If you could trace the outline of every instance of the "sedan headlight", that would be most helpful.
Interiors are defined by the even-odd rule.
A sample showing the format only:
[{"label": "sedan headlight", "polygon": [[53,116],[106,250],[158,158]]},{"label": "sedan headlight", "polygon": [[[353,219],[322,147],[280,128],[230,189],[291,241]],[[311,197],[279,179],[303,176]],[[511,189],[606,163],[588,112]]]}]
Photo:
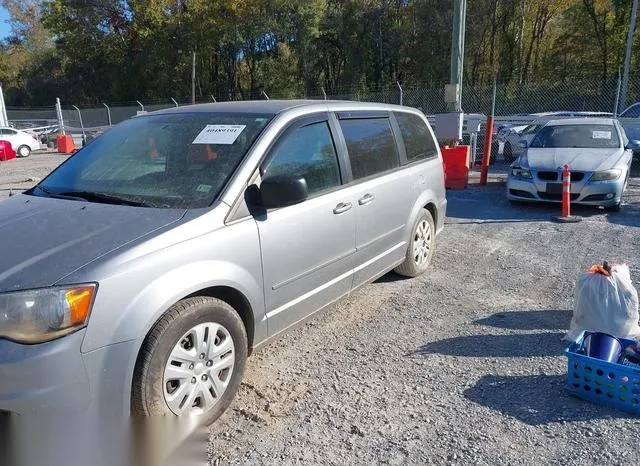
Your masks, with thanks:
[{"label": "sedan headlight", "polygon": [[528,169],[517,167],[515,167],[511,169],[511,175],[515,177],[528,179],[532,179],[531,171]]},{"label": "sedan headlight", "polygon": [[622,170],[618,169],[612,169],[596,172],[591,176],[590,181],[609,181],[616,180],[622,175]]},{"label": "sedan headlight", "polygon": [[97,286],[93,284],[88,284],[71,287],[38,289],[11,293],[0,294],[0,336],[17,342],[29,344],[46,342],[66,335],[86,326],[94,299]]}]

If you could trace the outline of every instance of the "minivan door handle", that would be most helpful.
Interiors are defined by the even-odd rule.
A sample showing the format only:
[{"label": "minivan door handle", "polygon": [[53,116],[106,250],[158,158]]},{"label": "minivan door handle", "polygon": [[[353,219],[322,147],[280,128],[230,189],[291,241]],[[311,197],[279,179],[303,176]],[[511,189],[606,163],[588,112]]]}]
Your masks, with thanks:
[{"label": "minivan door handle", "polygon": [[358,200],[360,206],[369,204],[375,200],[375,196],[374,196],[371,194],[367,194],[360,199]]},{"label": "minivan door handle", "polygon": [[333,213],[337,215],[344,213],[345,212],[346,212],[352,208],[352,204],[350,203],[340,203],[334,208]]}]

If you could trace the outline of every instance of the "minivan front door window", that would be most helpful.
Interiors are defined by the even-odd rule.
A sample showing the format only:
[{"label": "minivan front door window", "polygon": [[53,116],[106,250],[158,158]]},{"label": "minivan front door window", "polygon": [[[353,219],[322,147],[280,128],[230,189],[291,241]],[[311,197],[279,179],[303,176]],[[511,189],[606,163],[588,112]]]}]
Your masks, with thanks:
[{"label": "minivan front door window", "polygon": [[271,119],[272,115],[253,114],[192,112],[153,115],[133,118],[115,126],[68,159],[41,182],[40,186],[26,193],[41,196],[76,197],[91,202],[103,202],[128,204],[175,208],[201,208],[209,206],[222,190],[256,139]]},{"label": "minivan front door window", "polygon": [[289,175],[293,177],[301,176],[305,178],[308,186],[310,196],[329,190],[341,184],[341,179],[337,155],[329,127],[327,122],[319,122],[295,129],[277,146],[262,172],[263,178],[279,175]]}]

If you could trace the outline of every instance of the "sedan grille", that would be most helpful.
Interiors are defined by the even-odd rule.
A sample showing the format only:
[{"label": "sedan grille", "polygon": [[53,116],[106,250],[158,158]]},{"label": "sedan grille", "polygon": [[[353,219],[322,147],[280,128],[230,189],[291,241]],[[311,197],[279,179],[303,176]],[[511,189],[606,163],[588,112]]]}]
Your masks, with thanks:
[{"label": "sedan grille", "polygon": [[538,174],[538,178],[543,181],[557,181],[558,179],[558,174],[557,172],[547,171],[539,171]]},{"label": "sedan grille", "polygon": [[[544,171],[539,171],[537,175],[540,180],[549,182],[562,181],[562,172]],[[583,180],[585,176],[585,172],[571,172],[570,177],[571,175],[571,182],[579,182]]]},{"label": "sedan grille", "polygon": [[[562,194],[556,194],[552,193],[542,192],[539,191],[538,194],[541,199],[555,201],[561,201],[562,199]],[[574,201],[578,199],[580,195],[580,193],[571,193],[570,196],[570,201]]]}]

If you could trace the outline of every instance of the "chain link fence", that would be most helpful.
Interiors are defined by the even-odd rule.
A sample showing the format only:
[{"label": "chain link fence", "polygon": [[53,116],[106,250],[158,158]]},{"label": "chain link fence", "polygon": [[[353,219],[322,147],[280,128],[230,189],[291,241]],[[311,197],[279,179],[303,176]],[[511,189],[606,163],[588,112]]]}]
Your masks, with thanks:
[{"label": "chain link fence", "polygon": [[[516,84],[497,84],[495,110],[498,121],[531,121],[537,113],[556,112],[597,112],[611,115],[622,112],[626,107],[640,98],[640,81],[631,83],[628,92],[628,102],[619,102],[620,79],[605,80],[599,79],[550,83]],[[373,89],[362,86],[350,86],[327,91],[322,88],[304,95],[297,95],[296,98],[320,100],[344,100],[399,104],[419,109],[428,115],[447,112],[449,108],[445,102],[444,84],[440,85],[415,83],[409,84],[390,83]],[[169,98],[162,102],[131,102],[115,104],[107,103],[91,108],[75,108],[72,102],[62,102],[62,114],[65,130],[81,140],[84,134],[102,130],[136,115],[141,111],[149,112],[181,105],[188,105]],[[55,106],[38,108],[25,108],[7,107],[7,115],[12,126],[19,128],[47,128],[44,132],[54,133],[59,130]],[[492,105],[493,85],[476,86],[467,84],[462,88],[462,108],[466,114],[489,114]],[[286,89],[267,89],[261,94],[263,99],[292,99],[292,92]],[[196,103],[228,101],[229,97],[211,95]],[[478,146],[481,152],[482,141],[478,140]]]}]

